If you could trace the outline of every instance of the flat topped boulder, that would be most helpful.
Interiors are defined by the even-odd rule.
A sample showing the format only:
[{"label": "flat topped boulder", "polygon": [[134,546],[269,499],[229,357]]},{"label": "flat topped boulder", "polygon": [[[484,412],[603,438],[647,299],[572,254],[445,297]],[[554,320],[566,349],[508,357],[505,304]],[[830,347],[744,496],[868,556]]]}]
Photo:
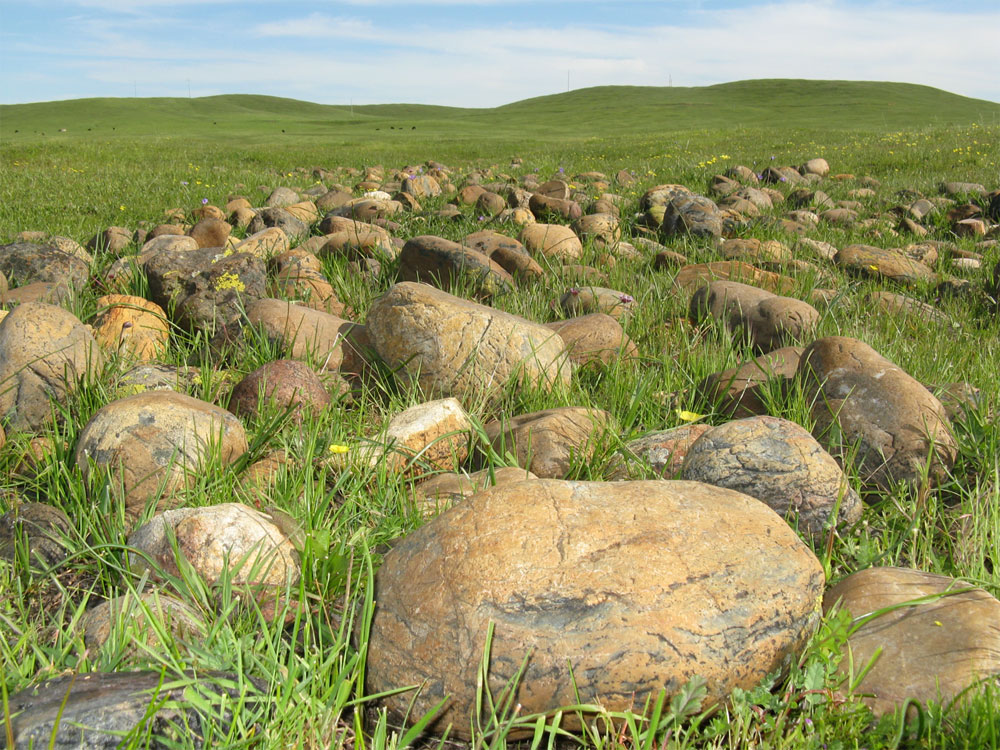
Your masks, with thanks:
[{"label": "flat topped boulder", "polygon": [[537,387],[569,383],[571,367],[562,338],[541,324],[457,297],[425,284],[403,282],[397,284],[371,304],[366,326],[375,350],[397,375],[415,381],[428,397],[454,396],[460,399],[496,392],[513,379]]},{"label": "flat topped boulder", "polygon": [[[530,654],[515,697],[523,714],[550,711],[569,704],[595,702],[612,711],[639,710],[662,689],[673,695],[696,674],[707,679],[709,703],[723,700],[735,687],[748,688],[786,663],[807,640],[817,621],[825,576],[817,559],[778,515],[758,501],[734,491],[684,481],[584,482],[539,479],[494,487],[467,498],[403,539],[387,555],[377,578],[366,675],[369,693],[416,685],[423,687],[384,699],[392,716],[417,719],[448,696],[430,731],[441,732],[451,723],[453,736],[467,738],[476,700],[477,678],[490,625],[495,626],[489,661],[489,687],[495,696]],[[577,718],[569,713],[562,726],[572,730]]]}]

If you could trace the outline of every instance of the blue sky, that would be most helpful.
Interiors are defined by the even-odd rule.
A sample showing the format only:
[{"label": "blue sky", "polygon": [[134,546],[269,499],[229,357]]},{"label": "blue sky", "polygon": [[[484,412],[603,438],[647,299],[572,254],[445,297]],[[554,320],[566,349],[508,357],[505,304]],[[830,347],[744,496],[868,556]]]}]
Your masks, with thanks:
[{"label": "blue sky", "polygon": [[696,86],[755,78],[798,78],[905,81],[927,85],[1000,102],[1000,0],[965,0],[959,2],[822,0],[727,1],[671,0],[611,2],[604,0],[436,0],[425,2],[370,0],[287,2],[277,0],[0,0],[0,104],[97,96],[201,96],[228,93],[269,94],[332,104],[402,102],[486,107],[574,88],[608,84]]}]

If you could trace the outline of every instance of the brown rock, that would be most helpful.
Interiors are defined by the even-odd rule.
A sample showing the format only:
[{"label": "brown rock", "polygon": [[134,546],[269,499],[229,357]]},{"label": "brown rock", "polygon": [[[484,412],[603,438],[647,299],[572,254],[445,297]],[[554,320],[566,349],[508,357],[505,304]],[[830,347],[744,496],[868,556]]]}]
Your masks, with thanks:
[{"label": "brown rock", "polygon": [[427,285],[404,282],[396,285],[372,303],[368,313],[367,328],[375,349],[397,376],[413,379],[427,396],[456,396],[462,401],[477,394],[493,394],[513,378],[533,386],[551,385],[570,382],[571,366],[560,337],[540,324],[456,297]]},{"label": "brown rock", "polygon": [[160,508],[178,502],[171,494],[195,482],[197,474],[216,453],[222,465],[229,464],[246,452],[248,445],[243,427],[237,418],[223,409],[191,397],[170,391],[157,391],[139,394],[111,402],[94,413],[81,432],[77,442],[75,460],[85,478],[91,478],[96,470],[110,472],[109,488],[114,495],[123,501],[130,516],[139,516],[150,501],[159,500]]},{"label": "brown rock", "polygon": [[562,338],[571,361],[578,366],[593,364],[609,364],[621,360],[636,360],[639,355],[637,346],[627,335],[619,322],[612,316],[602,313],[592,313],[587,315],[547,324],[546,327],[556,332]]},{"label": "brown rock", "polygon": [[154,360],[165,351],[169,335],[169,325],[166,314],[160,306],[141,297],[122,295],[106,295],[97,300],[98,313],[92,324],[95,339],[106,351],[120,354],[143,361]]},{"label": "brown rock", "polygon": [[[451,724],[453,737],[468,738],[487,629],[494,626],[489,662],[489,689],[496,696],[531,654],[512,700],[526,714],[547,712],[569,704],[598,702],[608,711],[640,710],[664,688],[671,697],[696,674],[707,679],[707,705],[725,699],[735,687],[751,688],[802,647],[816,624],[824,574],[816,558],[772,510],[743,494],[690,482],[572,482],[542,479],[491,488],[459,503],[402,540],[388,553],[377,577],[366,677],[368,693],[421,684],[420,693],[405,692],[384,699],[392,717],[418,717],[448,697],[429,730],[440,733]],[[574,712],[563,719],[563,729],[580,729]]]},{"label": "brown rock", "polygon": [[939,279],[938,275],[925,265],[908,257],[897,250],[880,248],[866,245],[853,244],[842,248],[834,257],[834,262],[839,266],[859,275],[877,278],[883,278],[909,285],[919,282],[936,283]]},{"label": "brown rock", "polygon": [[405,243],[399,257],[400,273],[403,280],[412,282],[423,281],[448,291],[461,280],[470,284],[478,297],[487,298],[513,289],[513,277],[500,266],[478,251],[441,237],[424,235],[412,238]]},{"label": "brown rock", "polygon": [[543,478],[564,478],[578,461],[589,461],[599,446],[600,440],[608,430],[615,429],[614,419],[609,413],[599,409],[576,407],[560,407],[491,422],[485,425],[485,432],[494,449],[500,456],[515,455],[517,463]]},{"label": "brown rock", "polygon": [[516,279],[533,278],[540,278],[544,272],[540,265],[534,260],[520,241],[489,229],[467,235],[462,240],[462,244],[475,250],[485,255],[502,267]]},{"label": "brown rock", "polygon": [[814,435],[836,455],[857,445],[856,461],[863,481],[887,489],[895,482],[905,481],[917,487],[925,470],[932,485],[944,479],[955,460],[957,447],[943,406],[925,387],[865,343],[852,338],[833,336],[815,340],[803,353],[796,376],[802,384],[806,402],[812,404],[812,414],[815,420]]},{"label": "brown rock", "polygon": [[717,280],[697,289],[692,296],[689,305],[689,318],[692,323],[698,324],[709,317],[731,330],[737,330],[743,325],[750,313],[763,301],[776,297],[772,292],[739,282],[724,280]]},{"label": "brown rock", "polygon": [[795,375],[803,351],[803,347],[786,347],[771,351],[733,368],[708,376],[699,383],[696,390],[711,406],[714,411],[730,417],[744,417],[767,414],[772,400],[769,395],[775,388],[778,396],[782,395],[791,379]]},{"label": "brown rock", "polygon": [[310,361],[317,366],[329,371],[334,371],[349,375],[361,375],[366,371],[368,354],[363,327],[334,315],[282,300],[265,298],[250,303],[246,309],[246,319],[248,324],[259,328],[270,341],[286,349],[292,358]]},{"label": "brown rock", "polygon": [[201,220],[190,229],[188,234],[198,243],[198,247],[224,247],[230,235],[233,226],[220,219],[208,218]]},{"label": "brown rock", "polygon": [[749,264],[738,261],[719,261],[685,266],[679,270],[673,282],[675,287],[692,293],[707,282],[718,280],[740,281],[777,294],[788,294],[796,288],[796,281],[789,277],[762,270]]},{"label": "brown rock", "polygon": [[532,223],[524,226],[519,236],[519,240],[529,252],[565,262],[578,260],[582,254],[582,244],[580,240],[570,227],[556,224]]},{"label": "brown rock", "polygon": [[363,447],[357,452],[363,461],[371,465],[384,464],[395,471],[403,471],[414,466],[439,471],[454,471],[467,457],[473,428],[469,417],[457,399],[449,397],[415,405],[395,415],[391,418],[384,434],[375,445]]},{"label": "brown rock", "polygon": [[[912,698],[926,705],[930,700],[946,706],[956,699],[969,699],[977,692],[974,687],[977,681],[1000,675],[1000,602],[986,591],[948,577],[904,568],[876,567],[856,572],[831,588],[824,597],[824,609],[828,612],[837,604],[852,614],[860,627],[849,636],[850,662],[846,656],[840,664],[844,672],[853,661],[855,678],[862,667],[873,664],[858,685],[857,691],[878,716],[894,712]],[[928,601],[915,602],[922,597],[931,597]]]},{"label": "brown rock", "polygon": [[228,410],[241,417],[259,416],[264,406],[269,405],[280,410],[291,409],[297,421],[301,421],[306,410],[317,414],[331,403],[331,398],[316,372],[303,362],[292,360],[277,360],[263,365],[247,375],[232,389]]},{"label": "brown rock", "polygon": [[764,352],[795,343],[803,343],[813,338],[820,319],[818,311],[809,303],[789,297],[774,296],[761,301],[745,315],[742,324],[748,331],[752,345]]},{"label": "brown rock", "polygon": [[52,400],[63,403],[82,380],[99,371],[103,363],[101,351],[89,329],[67,310],[41,302],[24,302],[13,309],[0,323],[0,413],[8,430],[37,431],[49,423],[53,417]]},{"label": "brown rock", "polygon": [[683,479],[697,481],[742,492],[765,503],[801,531],[816,539],[825,537],[836,509],[836,525],[853,524],[860,519],[862,511],[861,500],[836,462],[805,429],[790,421],[770,416],[756,416],[724,423],[707,431],[688,449],[681,474]]}]

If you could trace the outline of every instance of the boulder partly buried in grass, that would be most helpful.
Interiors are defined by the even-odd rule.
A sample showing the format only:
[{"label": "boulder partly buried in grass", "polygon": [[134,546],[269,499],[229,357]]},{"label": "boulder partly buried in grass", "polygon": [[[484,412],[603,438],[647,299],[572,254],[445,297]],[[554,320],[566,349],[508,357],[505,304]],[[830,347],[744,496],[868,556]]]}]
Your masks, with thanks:
[{"label": "boulder partly buried in grass", "polygon": [[[1000,602],[986,591],[949,577],[906,568],[882,567],[863,570],[849,576],[828,591],[824,598],[824,608],[828,611],[837,604],[849,611],[861,625],[847,640],[856,675],[874,659],[874,663],[857,687],[867,704],[879,715],[893,712],[911,698],[924,703],[931,701],[946,704],[961,696],[972,697],[977,681],[997,679],[1000,674]],[[847,670],[848,662],[846,653],[840,669]]]},{"label": "boulder partly buried in grass", "polygon": [[220,465],[231,463],[244,453],[248,446],[243,425],[235,416],[219,407],[173,391],[151,391],[111,402],[94,414],[80,433],[75,454],[76,461],[86,478],[99,469],[108,470],[111,492],[124,501],[128,513],[134,516],[140,514],[148,502],[162,495],[162,504],[170,505],[169,495],[193,482],[196,476],[213,458],[216,451]]},{"label": "boulder partly buried in grass", "polygon": [[[514,697],[524,715],[582,702],[601,703],[607,710],[639,710],[662,689],[674,695],[697,674],[707,680],[708,702],[723,700],[735,687],[748,688],[780,667],[805,643],[817,621],[824,580],[819,561],[778,515],[757,500],[730,490],[684,481],[580,482],[542,479],[494,487],[457,504],[399,542],[387,555],[377,578],[367,666],[369,693],[422,684],[419,694],[408,691],[384,699],[392,715],[420,717],[445,698],[443,707],[430,728],[439,733],[452,724],[452,737],[468,738],[480,666],[488,649],[489,688],[496,697],[529,656]],[[574,714],[562,726],[575,726]]]},{"label": "boulder partly buried in grass", "polygon": [[904,481],[916,486],[926,478],[933,485],[944,479],[956,459],[957,445],[943,405],[920,383],[864,342],[848,337],[833,336],[817,339],[804,350],[795,376],[801,383],[806,402],[812,404],[812,415],[815,420],[814,435],[836,455],[847,455],[857,446],[856,461],[864,482],[886,489],[896,482]]},{"label": "boulder partly buried in grass", "polygon": [[27,302],[19,305],[0,321],[0,418],[5,418],[8,430],[36,431],[48,424],[53,416],[53,400],[64,403],[81,380],[101,367],[103,359],[100,349],[89,329],[67,310],[41,302]]},{"label": "boulder partly buried in grass", "polygon": [[368,313],[367,329],[376,352],[398,377],[414,379],[427,396],[454,396],[462,400],[496,393],[513,380],[537,387],[569,382],[572,366],[566,354],[564,342],[557,334],[538,323],[454,296],[425,284],[402,281],[372,303]]}]

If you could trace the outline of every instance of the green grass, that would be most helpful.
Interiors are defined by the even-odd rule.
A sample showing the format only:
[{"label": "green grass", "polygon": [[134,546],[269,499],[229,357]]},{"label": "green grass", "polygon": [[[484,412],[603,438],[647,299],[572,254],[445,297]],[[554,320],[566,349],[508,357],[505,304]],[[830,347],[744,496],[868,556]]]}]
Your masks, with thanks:
[{"label": "green grass", "polygon": [[[712,176],[733,165],[795,164],[823,155],[836,172],[875,177],[881,184],[867,208],[872,215],[885,215],[905,187],[935,196],[941,180],[974,181],[995,189],[1000,161],[1000,106],[911,85],[757,80],[698,89],[593,88],[483,111],[388,105],[342,108],[264,97],[214,97],[202,100],[86,100],[0,108],[0,243],[25,230],[44,230],[85,242],[104,226],[154,226],[171,207],[193,212],[204,198],[220,206],[229,194],[245,194],[255,206],[278,184],[307,190],[319,166],[350,187],[356,180],[340,168],[442,161],[454,169],[456,185],[474,168],[489,180],[515,180],[536,170],[542,178],[588,171],[634,170],[638,184],[621,189],[625,235],[636,236],[638,197],[651,185],[676,181],[704,193]],[[170,590],[202,613],[209,629],[195,644],[171,637],[131,654],[128,623],[99,651],[88,651],[74,625],[92,603],[150,585],[128,560],[123,514],[101,482],[88,485],[73,462],[73,448],[90,415],[115,397],[109,378],[126,365],[113,359],[100,380],[78,392],[62,410],[48,459],[31,472],[21,466],[29,436],[11,435],[0,453],[0,476],[7,491],[59,505],[74,522],[70,561],[46,574],[31,574],[23,564],[0,562],[0,666],[7,695],[67,670],[85,672],[145,666],[176,676],[188,668],[228,670],[265,679],[269,700],[264,710],[248,707],[237,719],[259,747],[401,746],[404,734],[377,711],[363,688],[363,641],[351,640],[371,593],[370,579],[388,545],[422,522],[411,503],[411,483],[380,470],[337,471],[326,462],[331,443],[354,445],[376,435],[393,414],[421,399],[407,390],[387,383],[338,402],[299,429],[275,411],[245,422],[255,455],[281,448],[292,457],[266,500],[299,521],[306,534],[302,580],[286,594],[298,603],[288,629],[267,623],[258,606],[225,581],[213,589],[188,571],[170,579]],[[818,553],[827,564],[832,582],[870,565],[904,565],[963,578],[1000,595],[1000,382],[1000,326],[995,311],[972,298],[939,301],[957,326],[928,326],[909,316],[874,315],[862,302],[864,294],[883,285],[853,279],[823,265],[845,297],[825,313],[818,333],[859,337],[924,383],[970,382],[983,390],[983,402],[954,423],[961,453],[951,480],[928,494],[891,493],[866,509],[861,524]],[[737,694],[715,713],[701,711],[696,683],[672,700],[653,701],[645,715],[597,715],[580,735],[568,738],[555,717],[515,717],[499,699],[475,746],[501,748],[513,723],[532,729],[531,748],[575,745],[596,750],[665,747],[746,748],[999,747],[1000,705],[995,691],[950,712],[933,706],[917,724],[873,720],[835,670],[849,621],[828,618],[789,673]],[[639,346],[641,361],[579,372],[564,392],[512,388],[500,402],[473,409],[474,421],[565,405],[600,407],[615,415],[621,441],[680,424],[677,408],[708,412],[689,392],[703,376],[748,358],[747,342],[717,328],[695,329],[686,324],[687,298],[672,287],[673,274],[639,262],[620,262],[606,269],[610,286],[632,295],[638,303],[626,330]],[[200,365],[202,376],[189,392],[200,399],[227,398],[222,369],[232,381],[281,353],[259,338],[225,362],[216,361],[200,338],[174,331],[165,362]],[[561,317],[550,306],[572,283],[554,269],[543,278],[493,300],[497,307],[545,322]],[[357,311],[357,320],[392,282],[397,267],[389,262],[373,284],[350,272],[343,259],[329,258],[323,266],[340,299]],[[399,238],[433,233],[453,239],[490,225],[469,208],[458,221],[437,218],[446,197],[424,201],[423,214],[400,216]],[[235,468],[214,467],[185,496],[190,506],[249,499],[237,486]],[[809,235],[840,246],[857,241],[892,246],[903,240],[823,226]],[[807,424],[809,406],[796,392],[773,395],[774,414]],[[593,462],[577,461],[572,477],[605,479],[617,445],[612,440]],[[705,243],[680,239],[670,245],[694,261],[717,259]],[[96,293],[88,288],[69,303],[86,320],[96,309]],[[929,221],[937,237],[972,251],[974,240],[950,237],[941,214]],[[822,187],[837,201],[857,182],[827,180]],[[770,229],[751,225],[745,236],[785,239]],[[794,296],[804,297],[817,281],[803,273]],[[601,251],[586,246],[585,261],[601,265]],[[986,269],[1000,261],[1000,250],[986,249]],[[114,259],[98,252],[93,268],[101,271]],[[911,294],[934,303],[934,290],[920,287]],[[489,466],[503,465],[479,440]],[[145,293],[141,277],[125,291]],[[969,277],[981,289],[987,270]],[[11,507],[12,495],[3,494],[0,513]]]}]

